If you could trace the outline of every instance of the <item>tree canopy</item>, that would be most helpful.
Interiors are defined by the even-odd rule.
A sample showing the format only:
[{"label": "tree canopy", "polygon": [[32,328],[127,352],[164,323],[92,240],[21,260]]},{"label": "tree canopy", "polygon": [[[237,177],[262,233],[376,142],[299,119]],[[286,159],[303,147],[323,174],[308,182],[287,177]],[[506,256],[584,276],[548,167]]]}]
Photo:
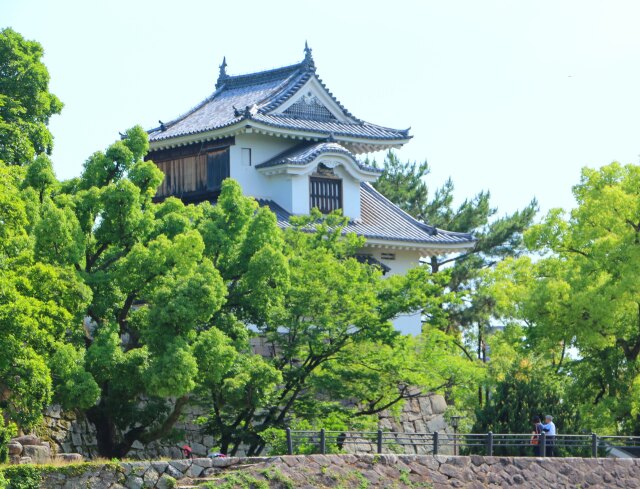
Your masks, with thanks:
[{"label": "tree canopy", "polygon": [[[52,204],[48,201],[41,202],[33,188],[25,184],[26,170],[0,163],[0,314],[0,350],[4,353],[0,357],[0,406],[8,417],[18,422],[22,428],[29,429],[39,420],[43,409],[53,400],[72,407],[91,405],[97,396],[97,387],[83,369],[83,352],[73,346],[74,341],[82,338],[82,320],[84,309],[91,299],[91,292],[68,263],[50,263],[39,260],[34,231],[42,226],[42,221]],[[38,166],[50,172],[52,163],[42,154],[37,161]]]},{"label": "tree canopy", "polygon": [[524,321],[527,342],[530,348],[546,358],[549,366],[547,375],[566,379],[565,399],[576,406],[582,427],[605,433],[640,433],[638,356],[640,352],[640,291],[637,279],[640,263],[640,166],[614,163],[597,170],[584,168],[580,183],[572,189],[578,206],[569,213],[556,209],[551,210],[543,221],[529,230],[525,238],[531,249],[543,255],[536,262],[526,257],[504,263],[498,269],[494,290],[505,318]]},{"label": "tree canopy", "polygon": [[[449,274],[431,275],[425,267],[412,270],[405,276],[384,277],[378,267],[358,262],[354,256],[364,239],[343,232],[347,220],[338,214],[298,217],[285,232],[278,227],[274,213],[243,194],[237,182],[226,180],[216,204],[186,205],[173,197],[156,204],[152,199],[163,176],[153,162],[142,159],[148,148],[146,133],[136,126],[103,152],[96,152],[87,159],[81,177],[58,183],[46,156],[40,155],[25,168],[4,166],[7,175],[4,209],[8,250],[21,259],[9,283],[22,285],[33,276],[28,299],[43,305],[41,313],[19,301],[18,291],[7,300],[6,313],[12,324],[19,320],[25,335],[37,320],[43,338],[24,338],[40,356],[21,379],[29,379],[29,396],[15,385],[3,386],[11,395],[5,406],[24,427],[35,422],[44,406],[53,401],[83,411],[96,427],[99,451],[104,456],[124,456],[135,441],[147,443],[170,435],[186,404],[196,402],[211,410],[204,423],[225,452],[233,453],[241,445],[258,454],[265,444],[262,434],[297,419],[316,423],[328,418],[342,419],[346,428],[350,418],[371,416],[416,394],[410,384],[430,391],[460,385],[472,374],[426,349],[428,342],[442,346],[445,357],[449,344],[403,338],[392,328],[391,319],[400,313],[441,309],[443,299]],[[255,340],[270,350],[267,356],[254,353]],[[348,407],[342,400],[347,385],[353,386]],[[34,404],[28,410],[17,402]],[[15,362],[5,367],[15,370]]]},{"label": "tree canopy", "polygon": [[[441,273],[446,268],[449,277],[444,290],[452,293],[457,300],[444,304],[439,318],[436,322],[441,329],[449,334],[464,356],[472,362],[485,356],[486,339],[494,310],[495,302],[489,290],[483,286],[484,272],[506,258],[521,255],[525,250],[522,239],[523,233],[533,222],[537,209],[537,203],[535,199],[523,209],[501,217],[497,217],[497,209],[490,204],[490,192],[482,191],[473,197],[465,199],[458,207],[454,203],[454,184],[449,178],[442,187],[433,190],[426,184],[430,169],[427,163],[402,162],[395,153],[389,151],[382,165],[383,173],[375,184],[376,188],[413,217],[441,229],[472,234],[477,241],[473,248],[463,253],[428,257],[425,263],[433,273]],[[471,400],[458,399],[460,404],[470,409],[473,404]],[[478,401],[483,402],[483,389],[478,386]],[[427,322],[434,324],[434,317],[426,314]]]},{"label": "tree canopy", "polygon": [[41,60],[44,52],[42,47],[38,42],[26,40],[18,33],[10,28],[0,29],[0,160],[8,164],[24,165],[32,161],[36,155],[43,153],[50,154],[53,146],[53,137],[47,126],[51,116],[61,112],[62,103],[56,96],[48,91],[49,77],[48,70]]}]

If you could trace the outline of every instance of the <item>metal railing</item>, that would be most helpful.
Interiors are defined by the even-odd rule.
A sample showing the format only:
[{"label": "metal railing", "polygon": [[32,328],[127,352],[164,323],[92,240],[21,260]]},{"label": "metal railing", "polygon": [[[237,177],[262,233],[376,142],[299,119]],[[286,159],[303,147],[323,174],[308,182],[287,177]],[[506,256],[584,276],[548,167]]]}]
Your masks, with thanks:
[{"label": "metal railing", "polygon": [[412,453],[433,454],[446,453],[456,455],[507,455],[595,457],[615,456],[615,449],[633,452],[640,457],[640,436],[600,436],[594,433],[588,434],[559,434],[554,437],[548,437],[546,433],[535,435],[531,433],[511,434],[495,434],[490,432],[485,434],[444,433],[415,433],[379,431],[353,431],[345,432],[324,430],[316,431],[303,431],[286,428],[287,453],[291,455],[298,453],[335,453],[343,451],[354,453],[406,453],[406,447],[411,447]]}]

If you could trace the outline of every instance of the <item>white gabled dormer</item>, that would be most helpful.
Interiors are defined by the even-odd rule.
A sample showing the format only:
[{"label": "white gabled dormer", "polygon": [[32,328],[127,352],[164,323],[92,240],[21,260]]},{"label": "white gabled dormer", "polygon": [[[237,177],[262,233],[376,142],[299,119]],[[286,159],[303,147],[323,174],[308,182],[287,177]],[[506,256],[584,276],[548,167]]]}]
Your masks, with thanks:
[{"label": "white gabled dormer", "polygon": [[354,220],[359,220],[361,216],[360,197],[360,183],[375,181],[379,175],[379,170],[361,165],[348,150],[336,142],[329,141],[318,143],[301,143],[256,166],[256,171],[267,177],[270,190],[269,197],[279,203],[284,209],[293,214],[308,214],[313,207],[318,207],[324,214],[340,208],[344,215]]}]

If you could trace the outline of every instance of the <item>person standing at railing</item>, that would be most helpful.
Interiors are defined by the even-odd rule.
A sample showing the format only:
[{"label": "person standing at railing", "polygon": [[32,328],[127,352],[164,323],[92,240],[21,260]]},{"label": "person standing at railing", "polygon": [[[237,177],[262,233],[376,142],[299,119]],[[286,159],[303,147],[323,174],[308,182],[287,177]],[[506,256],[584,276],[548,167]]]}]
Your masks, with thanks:
[{"label": "person standing at railing", "polygon": [[531,441],[531,445],[533,445],[534,456],[538,457],[541,455],[540,446],[540,435],[543,430],[541,420],[539,416],[535,415],[532,419],[532,422],[534,426],[534,430],[532,434]]},{"label": "person standing at railing", "polygon": [[542,426],[542,430],[546,433],[546,448],[545,455],[548,457],[555,457],[555,448],[556,428],[553,422],[553,416],[549,415],[545,415],[545,422]]}]

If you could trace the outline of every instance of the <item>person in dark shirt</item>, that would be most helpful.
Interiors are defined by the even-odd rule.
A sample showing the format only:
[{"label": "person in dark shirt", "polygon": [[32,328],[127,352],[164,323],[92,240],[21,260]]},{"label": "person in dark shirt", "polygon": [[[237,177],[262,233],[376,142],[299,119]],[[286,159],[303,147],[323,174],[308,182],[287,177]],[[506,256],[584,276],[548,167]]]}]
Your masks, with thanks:
[{"label": "person in dark shirt", "polygon": [[541,455],[540,444],[540,435],[543,430],[541,420],[539,416],[535,415],[532,419],[532,423],[534,427],[533,435],[531,438],[531,443],[533,446],[534,456],[538,457]]}]

